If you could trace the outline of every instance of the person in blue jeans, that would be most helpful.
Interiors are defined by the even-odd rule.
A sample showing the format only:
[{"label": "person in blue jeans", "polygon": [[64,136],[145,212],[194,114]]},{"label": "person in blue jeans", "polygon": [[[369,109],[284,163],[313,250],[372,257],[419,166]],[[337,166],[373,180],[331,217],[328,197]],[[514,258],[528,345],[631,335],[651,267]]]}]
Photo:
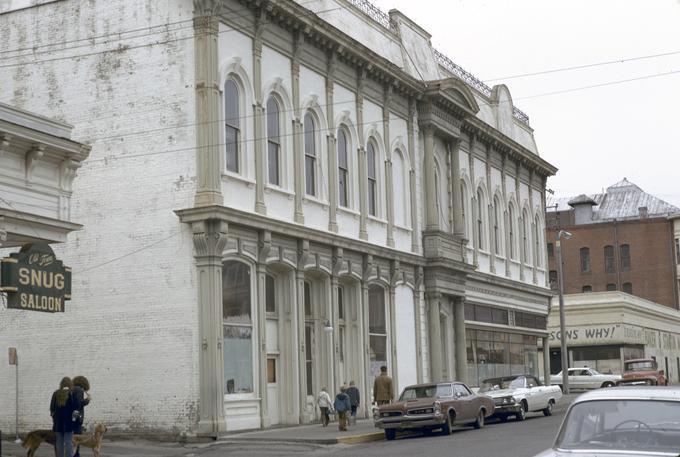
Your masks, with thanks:
[{"label": "person in blue jeans", "polygon": [[73,453],[73,448],[72,444],[74,425],[74,411],[78,411],[72,392],[73,385],[72,380],[68,377],[64,377],[60,383],[59,389],[54,392],[51,399],[50,408],[50,412],[53,421],[53,425],[52,429],[55,433],[56,439],[55,449],[56,453],[56,457],[72,457]]},{"label": "person in blue jeans", "polygon": [[342,386],[339,393],[335,396],[334,407],[338,415],[339,423],[339,431],[347,431],[347,413],[351,408],[350,397],[346,393],[346,387]]}]

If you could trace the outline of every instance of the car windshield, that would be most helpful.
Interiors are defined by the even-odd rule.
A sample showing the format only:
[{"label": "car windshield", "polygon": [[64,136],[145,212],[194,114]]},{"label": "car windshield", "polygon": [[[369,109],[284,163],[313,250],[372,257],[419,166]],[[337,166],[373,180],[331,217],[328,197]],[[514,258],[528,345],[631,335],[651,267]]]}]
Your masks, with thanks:
[{"label": "car windshield", "polygon": [[569,412],[557,438],[555,448],[567,450],[599,449],[656,452],[678,452],[680,440],[680,402],[668,400],[605,400],[587,401],[574,405]]},{"label": "car windshield", "polygon": [[636,362],[626,362],[626,371],[635,371],[654,370],[656,369],[656,365],[654,361],[640,361]]},{"label": "car windshield", "polygon": [[517,377],[495,378],[489,379],[482,381],[480,387],[479,392],[485,392],[495,390],[507,389],[522,388],[524,387],[525,380],[525,376],[515,376]]},{"label": "car windshield", "polygon": [[437,385],[421,386],[406,387],[400,396],[400,400],[405,401],[425,398],[444,397],[449,397],[453,396],[453,389],[451,384],[441,384]]}]

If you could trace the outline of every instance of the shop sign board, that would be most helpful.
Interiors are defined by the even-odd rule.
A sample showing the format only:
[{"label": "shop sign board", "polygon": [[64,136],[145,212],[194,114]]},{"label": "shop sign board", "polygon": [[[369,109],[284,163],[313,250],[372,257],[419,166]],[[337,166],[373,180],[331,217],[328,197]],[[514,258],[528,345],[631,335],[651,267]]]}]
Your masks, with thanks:
[{"label": "shop sign board", "polygon": [[20,251],[0,260],[0,290],[7,293],[8,308],[52,313],[65,311],[65,300],[71,300],[71,269],[64,266],[62,261],[58,260],[48,244],[25,244]]},{"label": "shop sign board", "polygon": [[[580,326],[569,326],[564,330],[569,343],[578,345],[597,344],[637,344],[644,345],[651,348],[659,348],[668,350],[672,350],[680,347],[680,335],[663,332],[653,329],[631,325],[619,324],[612,324],[608,325]],[[553,345],[558,345],[561,339],[561,333],[559,328],[549,327],[550,340]]]}]

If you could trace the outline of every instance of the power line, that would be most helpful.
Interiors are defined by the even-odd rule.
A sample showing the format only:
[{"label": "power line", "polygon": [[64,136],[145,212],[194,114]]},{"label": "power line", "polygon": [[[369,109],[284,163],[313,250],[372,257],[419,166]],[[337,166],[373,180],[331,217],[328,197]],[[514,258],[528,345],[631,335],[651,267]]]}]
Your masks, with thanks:
[{"label": "power line", "polygon": [[649,59],[673,55],[680,54],[680,50],[677,51],[673,51],[655,54],[634,57],[615,60],[598,62],[590,64],[577,65],[577,66],[562,67],[541,71],[513,75],[502,77],[487,79],[483,82],[490,82],[502,80],[506,80],[536,76],[546,74],[589,68],[620,63]]}]

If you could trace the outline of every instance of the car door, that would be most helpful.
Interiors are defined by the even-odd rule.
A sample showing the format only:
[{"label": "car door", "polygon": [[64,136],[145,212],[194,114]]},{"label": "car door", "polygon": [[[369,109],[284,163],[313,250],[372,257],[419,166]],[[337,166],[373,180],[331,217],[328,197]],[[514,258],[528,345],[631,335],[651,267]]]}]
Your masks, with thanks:
[{"label": "car door", "polygon": [[583,389],[585,385],[585,378],[583,372],[586,370],[580,369],[569,370],[569,379],[570,387],[576,389]]},{"label": "car door", "polygon": [[454,384],[454,394],[456,405],[456,423],[465,423],[475,419],[478,411],[475,408],[475,397],[469,389],[464,384]]},{"label": "car door", "polygon": [[525,380],[526,384],[527,392],[526,396],[529,407],[529,411],[533,411],[538,409],[542,409],[545,395],[547,394],[542,390],[537,379],[532,376],[526,376]]}]

